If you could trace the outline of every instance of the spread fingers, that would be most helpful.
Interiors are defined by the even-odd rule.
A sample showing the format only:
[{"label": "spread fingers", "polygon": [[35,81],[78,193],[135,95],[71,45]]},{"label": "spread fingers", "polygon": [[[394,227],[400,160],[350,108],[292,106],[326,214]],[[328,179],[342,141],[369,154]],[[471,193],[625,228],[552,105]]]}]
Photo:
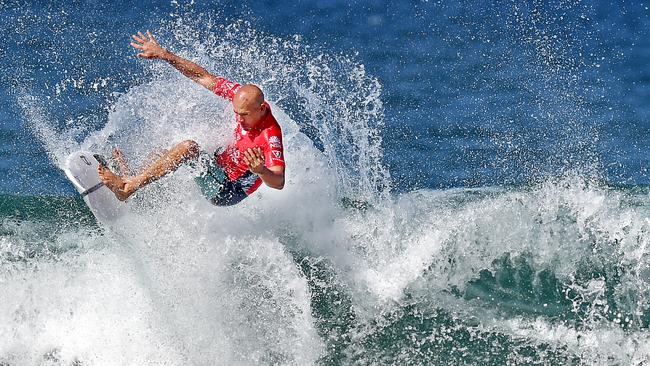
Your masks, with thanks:
[{"label": "spread fingers", "polygon": [[136,35],[132,35],[132,37],[136,42],[143,43],[145,42],[145,40],[141,38]]}]

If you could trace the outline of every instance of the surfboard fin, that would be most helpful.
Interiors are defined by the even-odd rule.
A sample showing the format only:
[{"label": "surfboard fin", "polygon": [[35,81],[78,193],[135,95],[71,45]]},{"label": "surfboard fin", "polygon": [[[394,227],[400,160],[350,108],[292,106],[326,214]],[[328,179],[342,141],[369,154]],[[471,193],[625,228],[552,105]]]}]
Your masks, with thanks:
[{"label": "surfboard fin", "polygon": [[108,164],[105,158],[99,154],[93,154],[93,157],[97,160],[99,164],[106,168],[108,168]]}]

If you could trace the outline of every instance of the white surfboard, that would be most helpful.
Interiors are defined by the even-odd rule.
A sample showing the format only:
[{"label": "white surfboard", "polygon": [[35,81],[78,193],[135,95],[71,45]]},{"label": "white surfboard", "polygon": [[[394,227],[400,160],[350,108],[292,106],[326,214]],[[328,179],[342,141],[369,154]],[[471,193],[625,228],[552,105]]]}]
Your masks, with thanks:
[{"label": "white surfboard", "polygon": [[99,163],[94,156],[94,153],[86,151],[77,151],[68,156],[64,170],[65,174],[75,187],[98,220],[103,223],[109,223],[113,222],[126,213],[126,204],[118,200],[113,193],[102,183],[97,171]]}]

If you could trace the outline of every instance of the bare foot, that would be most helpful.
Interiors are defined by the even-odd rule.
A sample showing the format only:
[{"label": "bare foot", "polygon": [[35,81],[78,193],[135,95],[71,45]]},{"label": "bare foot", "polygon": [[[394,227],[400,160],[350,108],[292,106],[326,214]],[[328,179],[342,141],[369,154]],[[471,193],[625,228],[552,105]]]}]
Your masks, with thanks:
[{"label": "bare foot", "polygon": [[130,188],[130,185],[128,179],[122,176],[118,176],[107,168],[99,164],[98,169],[99,175],[104,185],[110,189],[120,201],[124,201],[131,195],[136,191]]},{"label": "bare foot", "polygon": [[112,151],[112,156],[114,161],[117,162],[117,166],[119,170],[119,173],[123,176],[129,176],[132,174],[131,173],[125,158],[123,154],[120,149],[116,147]]}]

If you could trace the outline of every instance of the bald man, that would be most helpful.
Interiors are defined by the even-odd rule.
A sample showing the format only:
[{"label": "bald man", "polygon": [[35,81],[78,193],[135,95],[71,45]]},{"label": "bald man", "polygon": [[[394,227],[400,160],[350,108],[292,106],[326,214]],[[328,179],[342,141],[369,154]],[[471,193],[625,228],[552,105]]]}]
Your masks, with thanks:
[{"label": "bald man", "polygon": [[265,101],[263,92],[253,84],[241,85],[211,74],[199,65],[182,58],[161,47],[151,33],[143,34],[139,32],[134,37],[131,46],[140,51],[139,57],[150,59],[161,59],[169,63],[184,75],[218,95],[231,101],[236,119],[234,135],[235,140],[222,151],[209,154],[201,149],[197,143],[191,140],[182,141],[165,152],[154,162],[135,175],[129,176],[123,171],[118,175],[101,163],[98,170],[103,183],[121,200],[125,200],[139,189],[178,169],[182,164],[187,163],[196,168],[197,174],[195,179],[203,195],[215,205],[224,206],[237,204],[254,192],[263,183],[275,189],[282,189],[285,181],[285,165],[283,153],[281,128],[271,113],[270,105]]}]

